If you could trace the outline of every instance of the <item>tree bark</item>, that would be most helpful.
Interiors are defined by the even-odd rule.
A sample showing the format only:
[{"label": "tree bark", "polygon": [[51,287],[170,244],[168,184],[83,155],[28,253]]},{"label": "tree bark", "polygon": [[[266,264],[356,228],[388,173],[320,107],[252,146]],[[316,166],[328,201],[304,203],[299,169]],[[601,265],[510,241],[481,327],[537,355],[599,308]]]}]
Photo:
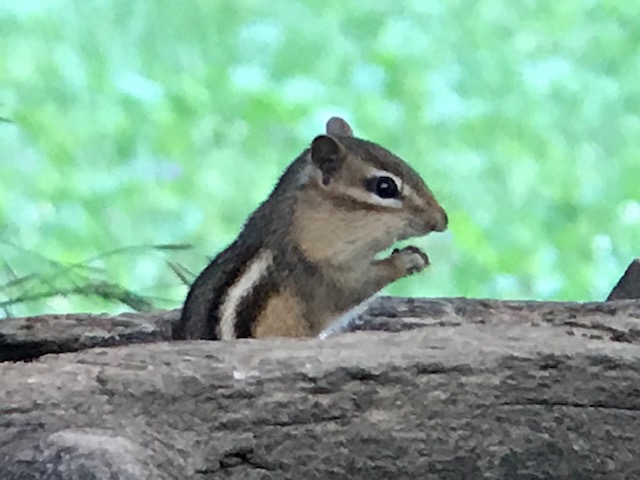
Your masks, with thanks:
[{"label": "tree bark", "polygon": [[[637,318],[640,313],[639,303],[611,302],[555,302],[483,300],[459,298],[420,299],[414,298],[380,297],[369,306],[366,312],[346,325],[337,325],[327,330],[327,334],[361,331],[378,331],[397,332],[426,327],[458,326],[465,323],[508,322],[512,321],[537,323],[548,322],[570,326],[585,334],[623,338],[636,333],[618,329],[605,320],[611,316],[616,322],[620,319]],[[171,340],[173,329],[179,318],[179,309],[147,313],[127,313],[115,316],[83,314],[51,315],[0,320],[0,362],[32,360],[46,354],[72,352],[96,347],[158,342]]]},{"label": "tree bark", "polygon": [[566,302],[525,302],[463,299],[409,299],[380,297],[361,318],[337,331],[354,330],[324,339],[289,340],[276,339],[223,342],[170,342],[178,311],[113,316],[89,315],[47,316],[0,321],[0,479],[302,479],[432,479],[625,479],[640,478],[640,300],[580,303]]}]

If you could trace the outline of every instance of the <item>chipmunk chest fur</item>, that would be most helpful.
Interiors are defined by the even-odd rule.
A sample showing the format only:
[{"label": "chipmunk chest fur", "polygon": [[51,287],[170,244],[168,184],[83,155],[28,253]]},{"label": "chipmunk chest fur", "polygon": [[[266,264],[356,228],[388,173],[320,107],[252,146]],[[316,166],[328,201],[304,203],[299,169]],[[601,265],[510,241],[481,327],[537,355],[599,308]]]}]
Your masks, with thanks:
[{"label": "chipmunk chest fur", "polygon": [[317,136],[308,148],[287,169],[267,200],[252,213],[235,241],[219,254],[198,276],[189,290],[174,337],[178,339],[210,339],[259,338],[271,336],[302,337],[315,336],[330,324],[371,297],[385,286],[399,278],[419,272],[429,265],[429,257],[416,247],[405,247],[380,260],[376,255],[400,240],[447,229],[447,215],[419,175],[401,159],[379,145],[354,137],[350,127],[344,120],[334,117],[327,122],[326,134]]}]

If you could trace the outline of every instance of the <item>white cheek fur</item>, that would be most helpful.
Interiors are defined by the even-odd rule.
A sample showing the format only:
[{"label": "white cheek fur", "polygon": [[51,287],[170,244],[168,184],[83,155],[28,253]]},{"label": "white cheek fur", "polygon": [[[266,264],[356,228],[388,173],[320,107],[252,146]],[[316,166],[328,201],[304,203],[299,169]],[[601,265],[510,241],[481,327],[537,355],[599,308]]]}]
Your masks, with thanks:
[{"label": "white cheek fur", "polygon": [[393,198],[385,199],[378,196],[374,193],[369,193],[369,198],[368,202],[374,204],[390,208],[401,208],[403,204],[401,199]]}]

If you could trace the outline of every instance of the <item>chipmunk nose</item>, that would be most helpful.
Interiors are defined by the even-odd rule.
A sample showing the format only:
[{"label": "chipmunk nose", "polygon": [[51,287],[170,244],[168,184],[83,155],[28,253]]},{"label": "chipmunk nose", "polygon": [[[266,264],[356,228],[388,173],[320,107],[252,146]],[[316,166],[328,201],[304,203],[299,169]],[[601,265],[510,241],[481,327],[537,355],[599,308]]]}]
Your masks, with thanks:
[{"label": "chipmunk nose", "polygon": [[438,212],[435,216],[435,219],[433,227],[433,231],[442,232],[447,230],[448,224],[448,216],[445,210],[440,206]]},{"label": "chipmunk nose", "polygon": [[445,231],[448,226],[448,216],[445,210],[440,205],[436,204],[430,207],[427,211],[422,210],[421,213],[412,218],[409,223],[412,229],[420,235],[425,235],[432,231],[441,232]]}]

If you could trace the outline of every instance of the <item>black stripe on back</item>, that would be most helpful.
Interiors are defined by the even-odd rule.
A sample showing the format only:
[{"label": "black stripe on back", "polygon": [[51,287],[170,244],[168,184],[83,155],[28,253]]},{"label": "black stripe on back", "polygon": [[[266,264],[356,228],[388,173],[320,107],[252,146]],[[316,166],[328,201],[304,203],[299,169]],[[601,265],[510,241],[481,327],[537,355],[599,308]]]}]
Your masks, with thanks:
[{"label": "black stripe on back", "polygon": [[214,339],[219,339],[217,335],[217,328],[220,322],[220,308],[228,291],[245,272],[248,265],[259,251],[259,248],[248,248],[248,244],[243,246],[241,242],[237,242],[241,247],[235,251],[230,252],[233,257],[232,267],[221,276],[223,280],[216,290],[213,300],[209,305],[207,317],[212,327]]},{"label": "black stripe on back", "polygon": [[253,287],[249,293],[242,298],[236,311],[236,317],[235,332],[237,338],[253,338],[253,328],[260,313],[265,307],[270,297],[277,292],[278,286],[272,273],[266,273]]},{"label": "black stripe on back", "polygon": [[228,290],[245,269],[247,264],[260,248],[256,245],[249,244],[238,239],[213,259],[207,267],[200,273],[191,286],[182,310],[180,321],[174,330],[174,339],[197,339],[218,340],[216,329],[219,323],[219,310],[222,301]]}]

